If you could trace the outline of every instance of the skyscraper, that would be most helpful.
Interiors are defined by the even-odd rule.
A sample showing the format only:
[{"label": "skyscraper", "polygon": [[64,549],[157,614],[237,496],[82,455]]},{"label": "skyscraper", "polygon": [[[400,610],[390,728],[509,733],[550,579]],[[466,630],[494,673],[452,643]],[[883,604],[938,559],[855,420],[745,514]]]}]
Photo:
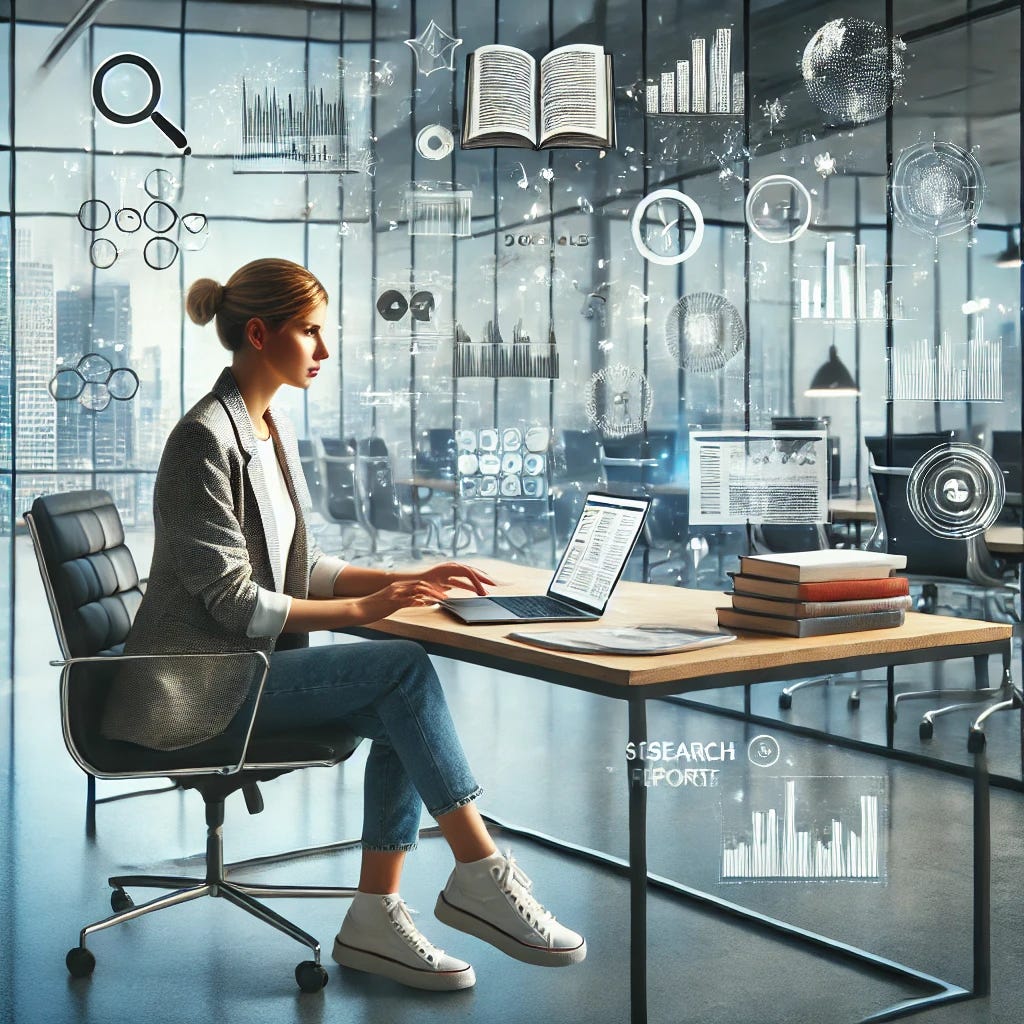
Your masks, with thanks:
[{"label": "skyscraper", "polygon": [[710,105],[709,109],[711,113],[726,113],[730,112],[731,76],[731,28],[718,28],[710,49]]},{"label": "skyscraper", "polygon": [[15,393],[15,416],[18,462],[23,469],[56,469],[56,404],[50,395],[48,385],[54,372],[56,350],[53,269],[51,264],[36,261],[33,256],[31,234],[23,229],[18,229],[16,239],[15,330],[17,387]]}]

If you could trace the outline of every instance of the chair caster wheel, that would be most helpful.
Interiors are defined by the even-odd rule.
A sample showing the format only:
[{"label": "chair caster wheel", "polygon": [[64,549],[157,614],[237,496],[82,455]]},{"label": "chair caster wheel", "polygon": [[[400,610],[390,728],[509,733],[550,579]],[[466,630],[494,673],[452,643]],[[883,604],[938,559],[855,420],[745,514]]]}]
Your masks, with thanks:
[{"label": "chair caster wheel", "polygon": [[66,956],[66,965],[69,972],[74,978],[84,978],[89,976],[93,973],[95,966],[95,958],[89,949],[78,945],[69,950]]},{"label": "chair caster wheel", "polygon": [[305,961],[298,964],[295,970],[295,978],[302,992],[311,993],[320,991],[326,986],[328,979],[328,974],[321,964],[311,961]]},{"label": "chair caster wheel", "polygon": [[968,738],[968,751],[972,753],[979,753],[985,748],[986,742],[986,736],[984,730],[971,727]]},{"label": "chair caster wheel", "polygon": [[110,898],[111,909],[117,914],[132,907],[135,905],[131,896],[122,888],[118,887],[112,891]]},{"label": "chair caster wheel", "polygon": [[791,708],[792,702],[792,695],[782,692],[780,692],[778,700],[779,708],[783,710],[787,710]]},{"label": "chair caster wheel", "polygon": [[859,693],[851,693],[848,698],[848,706],[849,710],[855,710],[859,709],[861,701]]},{"label": "chair caster wheel", "polygon": [[933,725],[930,721],[922,720],[919,726],[919,737],[923,740],[929,740],[933,738],[934,729]]}]

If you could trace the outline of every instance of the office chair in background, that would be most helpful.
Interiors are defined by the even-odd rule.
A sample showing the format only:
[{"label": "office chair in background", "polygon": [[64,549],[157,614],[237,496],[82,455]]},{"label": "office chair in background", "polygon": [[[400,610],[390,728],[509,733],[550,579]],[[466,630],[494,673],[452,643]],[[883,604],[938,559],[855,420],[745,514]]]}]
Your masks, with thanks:
[{"label": "office chair in background", "polygon": [[[876,528],[867,545],[868,550],[902,554],[907,557],[906,572],[912,583],[920,583],[926,588],[922,610],[933,611],[937,608],[937,589],[940,584],[951,585],[970,600],[980,597],[983,602],[983,619],[1021,622],[1015,606],[1020,590],[1012,583],[1012,572],[989,552],[983,534],[968,539],[940,538],[932,535],[917,521],[908,502],[907,485],[911,470],[903,466],[883,466],[872,464],[869,468],[871,490],[876,512]],[[996,700],[1000,709],[1020,706],[1019,694],[1013,684],[1008,660],[1004,660],[1002,678],[999,687],[987,687],[987,671],[976,662],[976,689],[937,689],[896,694],[893,712],[895,717],[900,702],[907,700],[961,698],[961,702],[931,710],[924,714],[918,731],[923,740],[932,737],[934,720],[939,716],[976,706],[979,701]],[[972,752],[984,745],[984,722],[996,708],[991,708],[972,723],[968,742]]]},{"label": "office chair in background", "polygon": [[[91,778],[131,779],[169,777],[198,792],[205,803],[207,832],[205,877],[125,875],[110,877],[112,916],[82,928],[78,945],[69,950],[65,963],[74,978],[89,976],[96,962],[85,941],[96,932],[162,909],[206,896],[223,898],[311,949],[314,959],[301,962],[295,969],[296,982],[304,992],[319,991],[327,982],[318,940],[254,898],[261,897],[352,897],[355,888],[281,886],[239,882],[229,879],[224,857],[222,830],[226,797],[241,789],[250,815],[264,809],[258,783],[300,768],[335,765],[351,756],[361,739],[338,728],[314,727],[254,739],[251,734],[270,660],[261,652],[208,655],[165,655],[127,656],[120,653],[141,600],[134,560],[125,543],[124,528],[109,492],[94,490],[39,497],[25,516],[58,634],[67,645],[61,678],[61,710],[64,741],[72,757]],[[248,696],[226,732],[212,739],[169,752],[105,738],[99,730],[108,692],[117,672],[129,663],[151,667],[154,682],[175,672],[206,675],[203,694],[216,693],[217,679],[248,680]],[[169,893],[136,907],[125,887],[171,889]],[[180,713],[201,722],[207,710],[199,701]]]}]

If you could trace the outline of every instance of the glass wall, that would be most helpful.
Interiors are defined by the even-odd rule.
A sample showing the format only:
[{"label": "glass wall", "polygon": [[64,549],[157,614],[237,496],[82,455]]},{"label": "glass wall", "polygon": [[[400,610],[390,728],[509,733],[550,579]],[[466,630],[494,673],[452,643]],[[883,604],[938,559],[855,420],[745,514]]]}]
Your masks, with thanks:
[{"label": "glass wall", "polygon": [[[13,179],[16,225],[0,210],[1,266],[13,268],[14,312],[0,322],[0,479],[5,537],[36,494],[91,485],[110,488],[145,552],[153,479],[166,433],[230,360],[212,334],[182,317],[182,291],[198,276],[226,277],[249,258],[275,255],[307,263],[330,291],[330,357],[313,389],[279,396],[304,439],[357,440],[387,463],[402,501],[439,526],[438,546],[549,563],[572,520],[578,493],[596,484],[653,490],[660,511],[653,540],[672,571],[662,578],[712,588],[752,536],[746,526],[693,513],[691,431],[771,431],[782,418],[829,419],[833,500],[867,499],[867,436],[947,430],[1019,467],[1020,394],[1020,274],[1001,259],[1020,240],[1019,10],[1002,4],[900,0],[889,6],[875,0],[857,14],[900,39],[880,67],[856,56],[872,50],[870,27],[826,28],[848,10],[831,2],[807,10],[768,0],[709,5],[669,0],[551,3],[540,0],[317,5],[114,1],[77,35],[64,30],[77,4],[42,3],[18,23],[13,65],[16,176],[9,175],[7,121],[0,124],[2,196]],[[492,42],[516,46],[538,59],[561,45],[598,43],[611,57],[614,84],[606,94],[618,125],[614,147],[461,148],[469,53]],[[345,151],[256,157],[242,142],[244,117],[288,94],[322,112],[338,102]],[[120,52],[140,53],[160,72],[160,111],[186,134],[189,156],[150,120],[124,125],[99,116],[91,100],[93,70]],[[891,203],[892,167],[915,156],[941,187],[947,169],[976,175],[964,220],[930,233]],[[518,430],[520,458],[533,428],[539,472],[458,473],[457,452],[487,454],[480,430]],[[122,114],[147,105],[149,81],[125,64],[105,76],[102,96]],[[860,77],[819,94],[800,61],[829,60],[833,48]],[[812,381],[838,360],[854,386],[815,397]],[[483,339],[501,337],[505,376],[458,359],[484,359]],[[709,113],[684,115],[667,107],[699,104],[693,70],[706,62]],[[692,205],[656,201],[634,227],[636,205],[659,188],[685,193]],[[320,542],[340,550],[367,537],[324,525]],[[974,360],[989,375],[976,387],[963,385]],[[695,573],[693,552],[719,553]],[[837,520],[833,540],[854,542]],[[948,370],[950,394],[935,381]]]}]

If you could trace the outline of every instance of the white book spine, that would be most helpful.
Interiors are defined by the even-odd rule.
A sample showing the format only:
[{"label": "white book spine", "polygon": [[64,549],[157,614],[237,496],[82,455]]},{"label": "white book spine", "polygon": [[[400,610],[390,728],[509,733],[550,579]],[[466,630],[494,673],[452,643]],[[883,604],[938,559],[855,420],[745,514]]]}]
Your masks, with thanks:
[{"label": "white book spine", "polygon": [[676,109],[678,113],[690,113],[690,62],[685,60],[678,60],[676,64],[676,87],[677,91],[676,102]]},{"label": "white book spine", "polygon": [[655,114],[659,113],[659,95],[660,93],[658,85],[648,85],[646,88],[646,112],[649,114]]},{"label": "white book spine", "polygon": [[836,315],[835,242],[829,239],[826,243],[825,262],[825,319],[835,319]]},{"label": "white book spine", "polygon": [[728,113],[730,109],[731,30],[727,28],[718,28],[715,34],[710,53],[710,112],[715,113]]},{"label": "white book spine", "polygon": [[866,251],[866,246],[858,243],[855,247],[855,280],[856,296],[855,315],[858,320],[866,319],[868,315],[867,296]]},{"label": "white book spine", "polygon": [[672,113],[676,112],[676,97],[675,76],[673,72],[662,72],[660,79],[660,100],[662,113]]},{"label": "white book spine", "polygon": [[697,113],[707,113],[707,74],[705,48],[705,40],[701,38],[693,38],[691,42],[691,77],[692,83],[691,94],[692,112]]}]

